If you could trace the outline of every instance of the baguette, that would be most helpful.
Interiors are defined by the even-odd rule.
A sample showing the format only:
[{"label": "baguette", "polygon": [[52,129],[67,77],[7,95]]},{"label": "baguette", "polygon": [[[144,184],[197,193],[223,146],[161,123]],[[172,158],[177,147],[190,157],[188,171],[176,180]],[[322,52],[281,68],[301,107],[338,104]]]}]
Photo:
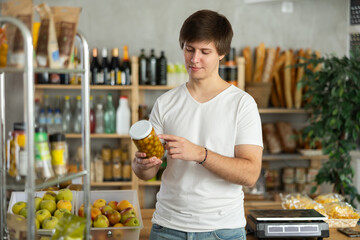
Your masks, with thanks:
[{"label": "baguette", "polygon": [[271,102],[273,107],[276,107],[274,108],[280,107],[279,97],[277,95],[276,88],[274,84],[272,85],[271,96]]},{"label": "baguette", "polygon": [[281,82],[280,76],[281,68],[283,65],[285,61],[285,53],[282,53],[280,57],[277,60],[273,73],[273,82],[275,86],[277,96],[279,101],[279,105],[282,107],[285,107],[285,102],[283,93],[283,86]]},{"label": "baguette", "polygon": [[253,63],[252,59],[251,50],[249,46],[248,46],[243,49],[243,56],[245,60],[245,82],[248,83],[252,81],[253,67]]},{"label": "baguette", "polygon": [[262,77],[263,70],[265,58],[265,45],[264,43],[260,43],[260,44],[256,49],[256,61],[253,78],[253,82],[260,82]]},{"label": "baguette", "polygon": [[296,70],[295,66],[297,59],[297,54],[296,52],[291,50],[293,55],[291,64],[291,92],[293,103],[294,103],[295,94],[296,88]]},{"label": "baguette", "polygon": [[288,51],[285,51],[286,61],[285,59],[284,78],[284,91],[286,107],[288,108],[292,108],[293,106],[292,96],[291,91],[291,70],[292,54],[290,50],[286,50]]},{"label": "baguette", "polygon": [[261,82],[262,82],[266,83],[271,82],[272,76],[273,67],[275,63],[276,51],[274,48],[270,48],[266,50],[266,61],[264,69],[262,76]]},{"label": "baguette", "polygon": [[[296,109],[300,109],[301,108],[302,98],[302,91],[303,91],[302,87],[298,86],[297,86],[295,91],[294,100],[294,105]],[[303,76],[304,72],[304,67],[298,67],[296,79],[296,85],[299,83]],[[298,53],[298,62],[299,64],[303,64],[304,62],[304,57],[305,53],[304,53],[303,49],[300,49]]]},{"label": "baguette", "polygon": [[[321,63],[320,65],[319,63],[318,65],[314,67],[314,72],[320,71],[322,67]],[[315,51],[315,54],[316,58],[320,58],[321,56],[320,52],[319,51]]]}]

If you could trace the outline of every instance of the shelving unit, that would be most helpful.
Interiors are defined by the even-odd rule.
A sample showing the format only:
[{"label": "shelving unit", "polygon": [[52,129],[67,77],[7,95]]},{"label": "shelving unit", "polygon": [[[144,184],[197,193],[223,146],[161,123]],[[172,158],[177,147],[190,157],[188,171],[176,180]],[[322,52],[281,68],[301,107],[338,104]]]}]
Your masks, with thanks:
[{"label": "shelving unit", "polygon": [[[0,160],[1,181],[0,202],[1,200],[0,215],[1,220],[0,233],[0,238],[4,240],[7,235],[6,216],[7,203],[6,190],[24,190],[27,194],[27,206],[34,206],[34,199],[36,190],[48,187],[66,181],[81,177],[84,179],[84,192],[85,212],[87,216],[86,233],[85,239],[89,239],[90,227],[90,209],[89,205],[90,193],[90,176],[89,172],[90,166],[89,105],[89,53],[88,44],[85,38],[81,33],[77,33],[77,37],[80,41],[83,61],[83,68],[79,70],[36,68],[33,67],[33,49],[31,33],[23,23],[16,18],[8,17],[0,17],[0,22],[12,24],[16,26],[20,31],[24,40],[24,48],[25,62],[23,68],[0,68],[0,75],[0,142],[1,162]],[[55,73],[71,73],[76,72],[82,74],[84,80],[81,87],[81,93],[83,101],[82,118],[84,119],[82,127],[82,139],[84,162],[84,170],[74,174],[69,174],[63,177],[54,178],[48,181],[39,181],[35,179],[34,142],[34,118],[33,114],[34,106],[34,73],[46,72]],[[26,127],[26,136],[27,138],[26,145],[28,160],[28,170],[26,180],[22,182],[16,182],[11,179],[7,179],[6,171],[5,142],[5,83],[5,73],[24,73],[24,108]],[[27,236],[28,240],[36,239],[35,220],[35,209],[30,207],[27,216],[27,227],[28,231]]]}]

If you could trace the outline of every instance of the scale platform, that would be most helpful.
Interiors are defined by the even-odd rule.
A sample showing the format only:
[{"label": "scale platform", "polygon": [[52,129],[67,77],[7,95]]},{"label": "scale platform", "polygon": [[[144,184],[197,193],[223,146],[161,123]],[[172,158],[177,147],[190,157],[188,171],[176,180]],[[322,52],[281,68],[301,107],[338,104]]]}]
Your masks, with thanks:
[{"label": "scale platform", "polygon": [[319,240],[329,237],[329,229],[328,224],[323,221],[327,218],[313,209],[298,209],[294,210],[249,210],[249,214],[247,218],[247,229],[248,233],[254,233],[255,237],[259,239],[274,238],[316,238]]}]

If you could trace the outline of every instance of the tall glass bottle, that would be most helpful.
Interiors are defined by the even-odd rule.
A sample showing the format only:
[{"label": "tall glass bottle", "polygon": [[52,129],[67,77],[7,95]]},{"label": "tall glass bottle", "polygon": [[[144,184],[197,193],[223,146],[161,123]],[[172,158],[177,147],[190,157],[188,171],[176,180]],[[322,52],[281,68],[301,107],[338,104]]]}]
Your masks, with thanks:
[{"label": "tall glass bottle", "polygon": [[74,133],[81,133],[82,125],[82,109],[81,100],[81,96],[77,96],[76,99],[76,108],[73,116],[74,116],[73,126],[74,130]]},{"label": "tall glass bottle", "polygon": [[107,49],[105,48],[103,48],[102,51],[102,59],[101,68],[102,82],[98,84],[103,84],[110,85],[110,75],[108,59]]},{"label": "tall glass bottle", "polygon": [[90,96],[90,133],[95,133],[96,120],[95,117],[95,112],[93,100],[93,96]]},{"label": "tall glass bottle", "polygon": [[[81,84],[81,74],[73,73],[72,72],[70,79],[70,84],[75,85]],[[80,65],[80,59],[78,55],[78,48],[76,47],[74,47],[74,69],[79,69]]]},{"label": "tall glass bottle", "polygon": [[139,65],[139,83],[140,85],[144,85],[148,84],[147,71],[147,61],[148,61],[145,55],[145,50],[143,49],[141,49],[141,53],[138,59]]},{"label": "tall glass bottle", "polygon": [[115,133],[116,125],[116,116],[115,109],[113,103],[112,94],[110,93],[109,92],[107,96],[106,107],[104,117],[105,133]]},{"label": "tall glass bottle", "polygon": [[100,103],[99,102],[96,106],[95,117],[95,122],[96,126],[95,128],[95,132],[100,134],[104,133],[104,118],[103,105]]},{"label": "tall glass bottle", "polygon": [[154,49],[151,49],[151,54],[149,58],[148,65],[148,74],[149,84],[152,85],[156,85],[156,75],[157,77],[156,68],[157,60],[156,58]]},{"label": "tall glass bottle", "polygon": [[126,96],[121,96],[119,99],[119,105],[116,112],[116,133],[119,134],[128,134],[129,132],[131,120],[131,112],[128,103],[128,97]]},{"label": "tall glass bottle", "polygon": [[91,84],[93,84],[94,85],[99,83],[100,82],[101,82],[99,78],[101,77],[100,72],[100,65],[98,61],[98,50],[97,48],[93,48],[92,51],[92,59],[90,67],[91,73]]},{"label": "tall glass bottle", "polygon": [[131,66],[129,58],[128,47],[129,46],[125,45],[123,47],[123,52],[122,69],[122,75],[121,73],[122,80],[122,84],[120,85],[131,85]]},{"label": "tall glass bottle", "polygon": [[166,59],[164,51],[161,51],[161,55],[157,60],[157,85],[167,85],[167,59]]},{"label": "tall glass bottle", "polygon": [[72,119],[71,106],[70,102],[70,98],[69,96],[65,96],[64,99],[64,104],[62,120],[62,129],[64,133],[71,133],[72,131],[71,127]]},{"label": "tall glass bottle", "polygon": [[112,56],[110,66],[110,85],[114,85],[122,83],[121,82],[121,74],[119,58],[119,49],[117,48],[113,48],[112,51]]}]

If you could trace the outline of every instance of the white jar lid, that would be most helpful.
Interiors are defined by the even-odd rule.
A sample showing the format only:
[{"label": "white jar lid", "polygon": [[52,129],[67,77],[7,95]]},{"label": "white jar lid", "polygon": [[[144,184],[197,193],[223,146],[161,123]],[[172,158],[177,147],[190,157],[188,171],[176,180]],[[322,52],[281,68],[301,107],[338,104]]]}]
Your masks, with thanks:
[{"label": "white jar lid", "polygon": [[152,129],[152,125],[149,121],[145,120],[141,120],[132,125],[129,131],[130,137],[135,140],[139,140],[144,138],[148,136],[151,133]]}]

